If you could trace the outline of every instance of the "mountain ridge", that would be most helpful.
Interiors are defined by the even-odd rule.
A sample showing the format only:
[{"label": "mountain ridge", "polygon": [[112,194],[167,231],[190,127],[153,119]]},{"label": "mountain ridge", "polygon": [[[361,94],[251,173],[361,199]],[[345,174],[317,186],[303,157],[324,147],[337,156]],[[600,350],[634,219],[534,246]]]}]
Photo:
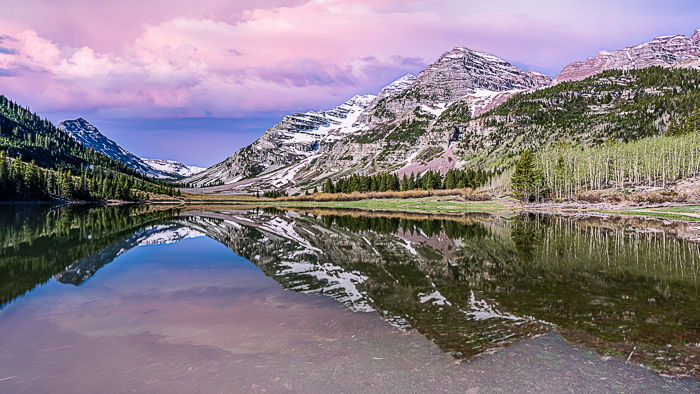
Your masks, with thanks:
[{"label": "mountain ridge", "polygon": [[[417,76],[408,74],[387,85],[375,96],[371,96],[352,112],[356,116],[356,122],[346,122],[337,129],[334,138],[317,138],[304,141],[309,145],[293,147],[294,143],[279,137],[289,131],[297,136],[308,134],[323,134],[315,131],[325,124],[321,122],[303,124],[306,129],[298,127],[288,130],[293,119],[326,114],[344,106],[349,102],[330,110],[287,116],[277,125],[266,131],[260,139],[236,152],[229,158],[201,173],[183,180],[195,188],[210,187],[212,192],[232,191],[249,193],[266,189],[289,187],[301,182],[312,186],[318,179],[355,171],[366,172],[374,170],[370,164],[377,155],[391,147],[401,146],[408,153],[400,157],[392,157],[389,166],[394,170],[397,163],[416,164],[411,161],[421,155],[409,146],[422,145],[424,132],[418,130],[436,121],[453,104],[460,103],[454,112],[463,111],[466,104],[486,108],[496,99],[501,101],[521,91],[547,86],[552,83],[551,78],[542,74],[521,70],[507,61],[492,55],[462,47],[458,47],[446,52]],[[362,147],[351,151],[345,150],[346,146]],[[279,157],[285,152],[289,154],[285,157]]]},{"label": "mountain ridge", "polygon": [[[354,109],[355,121],[340,125],[333,138],[318,137],[304,140],[307,145],[292,146],[301,136],[317,135],[322,123],[298,125],[295,138],[275,138],[294,118],[316,116],[333,110],[290,115],[264,133],[258,141],[236,152],[226,160],[184,182],[204,193],[247,193],[283,189],[291,193],[299,193],[320,187],[325,178],[336,179],[354,174],[366,175],[390,171],[401,176],[432,170],[444,173],[450,169],[468,165],[509,166],[513,156],[523,149],[548,145],[554,137],[589,144],[609,138],[622,139],[658,135],[675,119],[687,115],[688,107],[680,101],[696,85],[695,75],[672,70],[700,67],[700,28],[689,37],[683,35],[661,36],[645,43],[615,51],[599,51],[600,59],[591,58],[566,65],[555,79],[533,71],[522,70],[497,56],[463,47],[456,47],[446,52],[415,76],[408,74],[387,85],[362,107]],[[554,124],[547,130],[542,129],[541,120],[507,113],[508,102],[526,106],[537,116],[577,118],[589,112],[589,131],[575,127],[566,134]],[[654,66],[662,66],[671,71],[633,72]],[[631,73],[605,75],[609,68],[620,68]],[[637,134],[625,129],[628,123],[642,127]],[[631,105],[644,116],[621,110]],[[590,108],[579,107],[579,102],[590,102]],[[510,121],[517,123],[518,131],[509,126]],[[501,156],[484,159],[490,153]],[[624,55],[627,61],[617,61]]]},{"label": "mountain ridge", "polygon": [[201,167],[192,166],[188,166],[176,161],[171,160],[151,159],[141,158],[123,148],[114,141],[104,135],[92,124],[80,116],[79,118],[69,120],[65,120],[58,124],[58,128],[66,133],[75,140],[82,145],[104,154],[113,159],[122,162],[128,167],[142,174],[150,176],[159,179],[175,179],[196,174],[198,172],[202,171]]},{"label": "mountain ridge", "polygon": [[557,82],[580,80],[609,69],[624,69],[643,68],[656,65],[667,66],[686,61],[696,59],[700,54],[700,29],[696,29],[690,37],[681,34],[656,37],[647,42],[612,51],[604,50],[599,51],[595,56],[579,61],[572,62],[563,68],[556,78]]}]

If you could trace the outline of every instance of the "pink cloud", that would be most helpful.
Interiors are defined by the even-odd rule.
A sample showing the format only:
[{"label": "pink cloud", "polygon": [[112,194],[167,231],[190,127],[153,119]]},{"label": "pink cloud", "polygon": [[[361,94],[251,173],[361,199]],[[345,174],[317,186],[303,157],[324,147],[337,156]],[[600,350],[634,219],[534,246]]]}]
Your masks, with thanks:
[{"label": "pink cloud", "polygon": [[[368,0],[270,0],[262,1],[186,0],[134,0],[85,2],[77,0],[52,1],[38,0],[29,5],[25,0],[4,0],[0,26],[0,92],[42,111],[93,110],[116,116],[238,116],[258,112],[329,107],[354,94],[375,92],[379,87],[406,72],[418,70],[450,48],[459,45],[488,51],[508,59],[550,73],[572,60],[587,56],[599,49],[625,45],[663,33],[685,33],[669,30],[657,21],[660,10],[642,2],[546,2],[542,0],[530,2],[495,0],[487,2]],[[698,11],[681,13],[665,22],[676,29],[681,22],[690,26]]]}]

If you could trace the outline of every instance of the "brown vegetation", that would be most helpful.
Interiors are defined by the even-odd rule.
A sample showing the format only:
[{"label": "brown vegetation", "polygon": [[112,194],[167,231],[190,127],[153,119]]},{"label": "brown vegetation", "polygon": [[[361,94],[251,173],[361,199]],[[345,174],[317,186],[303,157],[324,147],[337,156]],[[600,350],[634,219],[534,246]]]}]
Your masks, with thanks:
[{"label": "brown vegetation", "polygon": [[688,199],[685,194],[676,192],[671,190],[645,190],[626,193],[613,189],[606,190],[586,191],[575,194],[578,200],[590,203],[620,203],[649,204],[676,203],[686,202]]},{"label": "brown vegetation", "polygon": [[403,199],[422,198],[434,196],[456,196],[460,197],[465,201],[483,201],[489,199],[488,195],[481,193],[476,193],[472,188],[459,188],[461,189],[435,190],[424,190],[418,189],[403,191],[365,192],[339,193],[315,193],[310,195],[286,197],[278,197],[275,201],[354,201],[368,199]]}]

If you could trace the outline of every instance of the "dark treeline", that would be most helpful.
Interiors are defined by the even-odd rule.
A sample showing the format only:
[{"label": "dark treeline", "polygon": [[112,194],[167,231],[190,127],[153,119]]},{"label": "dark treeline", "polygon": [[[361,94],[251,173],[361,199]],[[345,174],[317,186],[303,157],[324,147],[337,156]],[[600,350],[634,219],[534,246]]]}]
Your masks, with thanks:
[{"label": "dark treeline", "polygon": [[[281,197],[288,196],[287,192],[283,190],[269,190],[263,192],[263,197],[268,198],[276,198]],[[255,195],[259,198],[259,193]]]},{"label": "dark treeline", "polygon": [[34,162],[26,163],[19,160],[6,157],[5,152],[0,152],[0,201],[45,201],[57,197],[68,199],[92,201],[106,199],[137,200],[143,198],[143,192],[148,192],[173,196],[179,194],[178,190],[166,185],[153,183],[125,174],[98,168],[82,169],[76,177],[66,169],[51,170],[38,167]]},{"label": "dark treeline", "polygon": [[144,192],[173,195],[177,194],[173,187],[162,181],[150,179],[119,162],[80,144],[63,131],[54,126],[49,120],[41,118],[29,110],[0,95],[0,170],[0,201],[15,200],[46,200],[56,197],[85,200],[116,199],[134,200],[144,197]]},{"label": "dark treeline", "polygon": [[421,234],[429,236],[439,235],[443,233],[451,238],[457,238],[464,239],[478,237],[484,237],[488,235],[486,228],[481,223],[467,224],[457,221],[445,219],[416,220],[393,217],[376,217],[341,215],[323,215],[322,219],[325,225],[332,228],[336,226],[357,232],[360,231],[371,231],[383,234],[395,234],[400,231],[416,235]]},{"label": "dark treeline", "polygon": [[495,173],[490,171],[466,169],[451,169],[444,176],[438,172],[430,170],[418,176],[412,174],[408,176],[404,174],[400,179],[397,174],[389,173],[382,173],[374,175],[352,175],[348,177],[339,179],[334,182],[330,179],[325,180],[323,193],[337,193],[399,191],[405,191],[417,189],[430,190],[441,189],[474,188],[484,185]]}]

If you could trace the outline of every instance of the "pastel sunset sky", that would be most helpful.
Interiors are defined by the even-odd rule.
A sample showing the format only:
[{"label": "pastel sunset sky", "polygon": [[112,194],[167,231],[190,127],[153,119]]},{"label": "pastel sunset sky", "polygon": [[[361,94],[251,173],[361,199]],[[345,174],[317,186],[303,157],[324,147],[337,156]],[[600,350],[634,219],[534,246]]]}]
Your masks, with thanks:
[{"label": "pastel sunset sky", "polygon": [[524,68],[555,76],[566,63],[588,57],[603,49],[617,49],[668,34],[689,34],[700,25],[700,8],[696,0],[612,0],[532,1],[510,0],[469,1],[409,0],[259,0],[255,1],[205,0],[2,0],[0,7],[0,93],[55,121],[82,116],[96,125],[105,134],[133,152],[144,157],[177,159],[189,164],[212,165],[255,139],[287,113],[333,107],[355,94],[375,93],[383,86],[406,73],[416,73],[447,50],[459,45],[490,52]]}]

